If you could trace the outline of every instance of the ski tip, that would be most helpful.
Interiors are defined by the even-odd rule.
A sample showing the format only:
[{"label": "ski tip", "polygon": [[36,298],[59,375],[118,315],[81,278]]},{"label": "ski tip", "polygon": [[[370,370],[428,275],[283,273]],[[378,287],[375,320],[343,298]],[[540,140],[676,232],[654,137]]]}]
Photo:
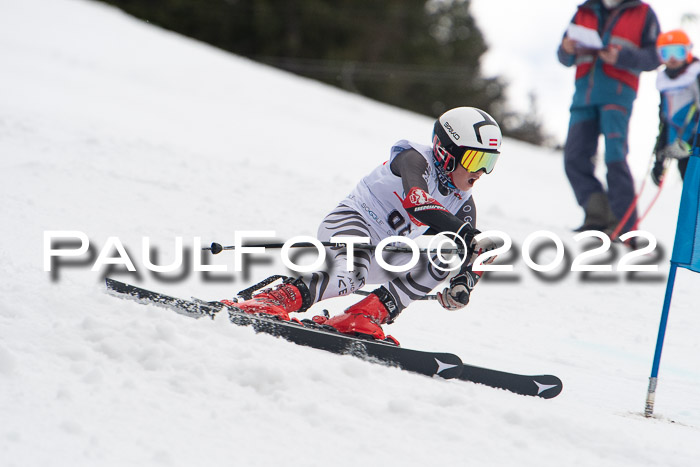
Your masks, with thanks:
[{"label": "ski tip", "polygon": [[543,375],[535,378],[533,381],[537,387],[537,392],[536,396],[547,399],[553,398],[559,395],[563,389],[563,383],[558,377],[551,375]]}]

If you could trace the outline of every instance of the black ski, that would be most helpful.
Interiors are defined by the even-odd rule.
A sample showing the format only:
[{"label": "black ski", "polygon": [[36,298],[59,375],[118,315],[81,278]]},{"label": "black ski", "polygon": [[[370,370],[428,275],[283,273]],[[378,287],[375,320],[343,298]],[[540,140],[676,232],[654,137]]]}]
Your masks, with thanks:
[{"label": "black ski", "polygon": [[483,384],[492,387],[504,389],[521,395],[536,396],[548,399],[555,397],[562,391],[563,387],[562,381],[557,377],[553,375],[524,375],[505,372],[464,364],[463,369],[459,379]]},{"label": "black ski", "polygon": [[430,376],[436,375],[446,379],[455,378],[461,374],[462,362],[458,356],[447,353],[427,352],[403,348],[388,342],[361,339],[327,330],[313,323],[305,325],[292,321],[288,322],[261,315],[252,315],[231,310],[221,304],[194,300],[185,300],[154,292],[107,278],[106,285],[112,291],[143,301],[167,307],[181,314],[195,318],[206,316],[214,317],[221,310],[228,310],[229,318],[234,324],[253,327],[256,332],[262,332],[283,338],[294,343],[340,354],[346,354]]},{"label": "black ski", "polygon": [[107,278],[106,285],[109,290],[144,303],[151,303],[169,308],[181,314],[194,318],[213,317],[223,310],[226,310],[232,323],[245,326],[252,326],[256,332],[262,332],[283,338],[294,343],[335,353],[351,355],[371,361],[401,368],[405,370],[431,376],[439,376],[446,379],[456,378],[510,391],[518,394],[550,398],[557,396],[562,391],[562,381],[554,375],[538,375],[532,376],[509,373],[465,364],[455,354],[419,351],[401,347],[389,342],[363,339],[334,332],[307,320],[306,324],[293,321],[288,322],[265,316],[242,313],[228,308],[217,302],[207,302],[195,299],[186,300],[151,291],[111,279]]}]

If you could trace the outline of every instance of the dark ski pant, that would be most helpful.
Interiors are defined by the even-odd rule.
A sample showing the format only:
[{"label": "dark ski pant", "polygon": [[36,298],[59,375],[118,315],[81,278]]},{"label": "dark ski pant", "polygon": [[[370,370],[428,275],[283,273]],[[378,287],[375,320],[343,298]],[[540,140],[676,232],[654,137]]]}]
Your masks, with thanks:
[{"label": "dark ski pant", "polygon": [[[572,107],[568,135],[564,150],[564,159],[565,171],[576,197],[578,204],[585,209],[591,194],[606,191],[602,184],[595,176],[595,162],[594,157],[597,151],[599,134],[603,134],[605,141],[605,161],[607,168],[607,193],[611,208],[617,219],[621,220],[634,199],[634,181],[626,160],[628,150],[627,143],[630,109],[623,106],[610,104],[599,106]],[[637,219],[636,208],[620,232],[630,231]]]}]

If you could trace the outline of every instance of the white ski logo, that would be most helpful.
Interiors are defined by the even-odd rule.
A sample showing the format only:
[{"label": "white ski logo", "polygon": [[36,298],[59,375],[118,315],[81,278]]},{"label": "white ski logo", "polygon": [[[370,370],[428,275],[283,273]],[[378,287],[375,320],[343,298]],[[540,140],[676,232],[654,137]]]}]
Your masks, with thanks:
[{"label": "white ski logo", "polygon": [[442,362],[436,358],[434,358],[438,365],[438,370],[437,368],[436,374],[440,374],[442,371],[453,368],[459,366]]},{"label": "white ski logo", "polygon": [[534,380],[533,381],[538,387],[538,395],[547,390],[553,388],[557,386],[558,385],[551,385],[541,384]]}]

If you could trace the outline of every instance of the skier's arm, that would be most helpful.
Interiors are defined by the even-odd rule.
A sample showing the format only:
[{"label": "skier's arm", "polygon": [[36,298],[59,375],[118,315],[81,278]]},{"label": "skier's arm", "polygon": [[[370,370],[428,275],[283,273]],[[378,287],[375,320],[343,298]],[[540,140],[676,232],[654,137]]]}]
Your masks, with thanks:
[{"label": "skier's arm", "polygon": [[432,233],[447,232],[453,232],[463,237],[470,250],[467,254],[468,261],[465,266],[450,282],[449,286],[437,295],[438,301],[445,309],[452,310],[461,309],[468,304],[472,290],[480,278],[480,274],[473,272],[466,265],[471,262],[474,248],[473,237],[478,232],[474,228],[476,221],[476,211],[474,202],[472,197],[465,201],[458,211],[458,215],[452,214],[438,202],[429,196],[426,179],[428,174],[428,164],[423,156],[414,150],[410,149],[398,155],[391,164],[391,170],[396,176],[401,176],[406,197],[402,204],[413,220],[429,226]]},{"label": "skier's arm", "polygon": [[428,188],[427,180],[429,172],[428,164],[424,157],[414,149],[406,149],[397,155],[391,163],[390,168],[394,175],[401,177],[404,193],[408,193],[412,187],[416,187],[420,188],[427,192]]},{"label": "skier's arm", "polygon": [[[459,218],[465,223],[467,223],[474,228],[476,225],[476,207],[474,201],[474,197],[470,196],[468,200],[464,202],[460,208],[455,215]],[[436,235],[441,233],[430,227],[423,235]]]},{"label": "skier's arm", "polygon": [[473,224],[465,221],[450,212],[428,194],[428,185],[426,179],[429,172],[428,164],[424,157],[414,149],[409,149],[402,152],[393,159],[390,168],[394,174],[401,177],[405,195],[403,205],[413,222],[428,226],[435,232],[451,232],[458,233],[466,239],[469,246],[474,234]]},{"label": "skier's arm", "polygon": [[665,106],[664,102],[665,102],[664,94],[662,92],[660,95],[659,112],[659,134],[658,134],[654,150],[654,152],[658,159],[662,150],[666,146],[668,137],[667,134],[668,129],[664,117],[664,112],[663,110]]},{"label": "skier's arm", "polygon": [[666,148],[668,135],[668,128],[665,119],[664,110],[665,106],[663,93],[660,94],[659,113],[659,133],[657,137],[654,149],[655,160],[650,175],[653,182],[656,186],[660,186],[661,182],[663,179],[666,168],[664,150]]}]

